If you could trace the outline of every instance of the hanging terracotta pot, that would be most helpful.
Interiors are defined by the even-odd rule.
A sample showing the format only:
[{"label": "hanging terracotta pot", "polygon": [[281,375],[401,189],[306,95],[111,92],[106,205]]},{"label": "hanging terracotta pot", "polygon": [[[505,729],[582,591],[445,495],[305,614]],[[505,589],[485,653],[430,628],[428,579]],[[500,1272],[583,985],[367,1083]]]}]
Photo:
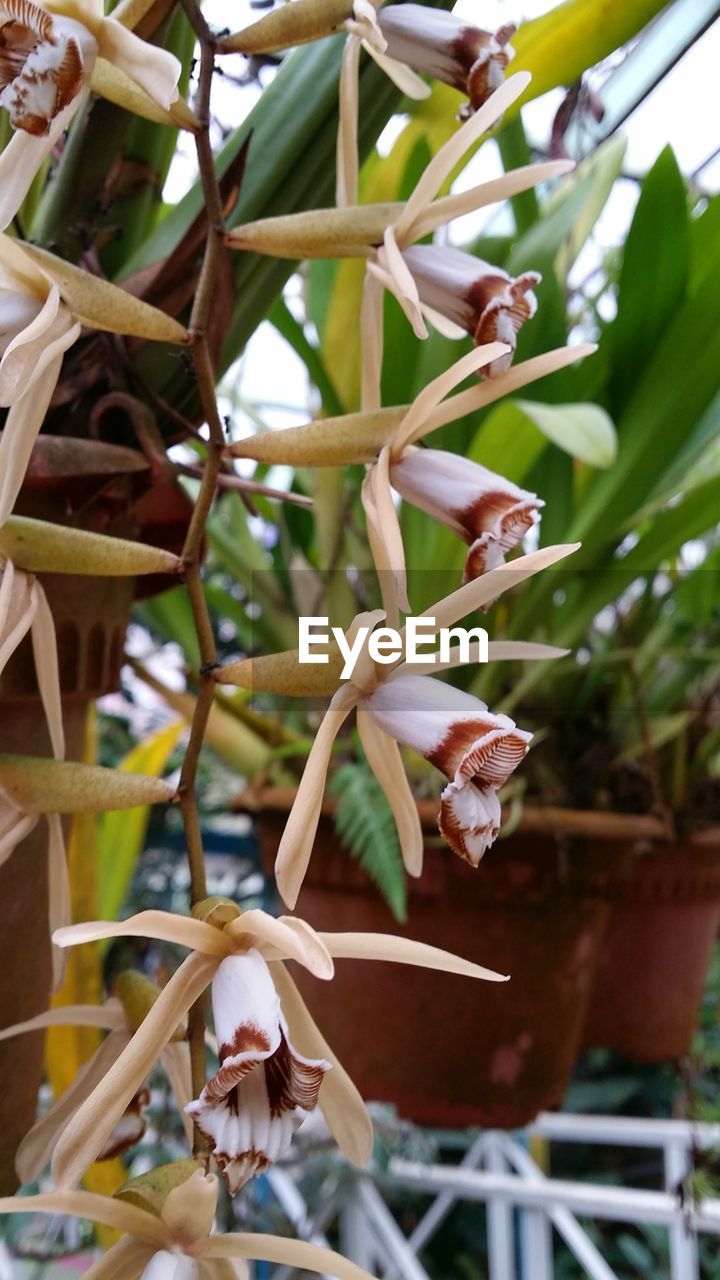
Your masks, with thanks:
[{"label": "hanging terracotta pot", "polygon": [[630,876],[607,881],[612,906],[588,1008],[583,1040],[587,1047],[608,1047],[636,1062],[652,1063],[680,1057],[688,1051],[695,1029],[706,976],[720,925],[720,829],[716,828],[678,845],[642,849],[635,853]]},{"label": "hanging terracotta pot", "polygon": [[[131,578],[100,578],[40,574],[56,628],[67,758],[82,758],[87,707],[90,701],[117,688],[134,589]],[[132,507],[148,469],[144,457],[135,451],[93,441],[39,437],[16,510],[19,514],[124,537],[138,535]],[[47,927],[47,826],[41,819],[0,869],[0,1027],[29,1018],[47,1008],[50,994],[50,950]],[[39,1033],[0,1043],[0,1195],[15,1190],[14,1153],[34,1119],[42,1068],[43,1035]],[[51,751],[44,713],[37,688],[31,642],[28,636],[10,658],[0,678],[0,751],[49,757]]]},{"label": "hanging terracotta pot", "polygon": [[[317,929],[397,932],[456,953],[511,976],[507,984],[484,983],[399,965],[339,961],[332,984],[322,984],[297,970],[295,977],[326,1036],[367,1098],[393,1102],[402,1116],[426,1125],[516,1128],[530,1122],[542,1109],[560,1104],[573,1070],[609,908],[605,890],[609,875],[620,876],[629,859],[624,820],[591,824],[593,835],[583,834],[588,816],[567,811],[526,811],[520,831],[497,842],[475,871],[437,842],[436,805],[420,807],[428,839],[422,878],[408,883],[408,925],[399,928],[378,892],[350,856],[341,850],[326,806],[297,911]],[[259,818],[260,837],[266,868],[270,873],[287,812],[282,793],[264,793]]]}]

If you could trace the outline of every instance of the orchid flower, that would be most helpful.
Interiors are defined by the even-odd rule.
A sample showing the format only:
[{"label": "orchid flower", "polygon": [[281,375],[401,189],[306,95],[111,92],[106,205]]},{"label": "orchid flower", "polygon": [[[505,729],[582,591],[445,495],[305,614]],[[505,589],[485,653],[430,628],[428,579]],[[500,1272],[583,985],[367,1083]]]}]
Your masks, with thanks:
[{"label": "orchid flower", "polygon": [[[37,173],[91,90],[104,94],[133,112],[187,127],[192,118],[190,112],[174,110],[181,67],[174,55],[138,38],[116,16],[104,17],[102,0],[51,0],[42,4],[29,0],[0,0],[2,35],[0,51],[0,104],[7,109],[14,134],[0,157],[0,229],[8,226],[20,207]],[[136,23],[151,6],[149,2],[131,6]]]},{"label": "orchid flower", "polygon": [[[530,737],[505,716],[494,716],[479,699],[461,695],[441,682],[429,679],[419,686],[415,677],[478,661],[479,645],[468,645],[465,653],[456,645],[447,662],[407,663],[377,664],[370,657],[366,641],[348,681],[340,683],[341,665],[330,654],[327,666],[302,667],[296,651],[241,661],[217,670],[216,681],[291,695],[332,693],[329,706],[317,732],[278,849],[275,872],[278,889],[285,903],[294,908],[307,869],[315,838],[334,741],[352,710],[357,709],[357,727],[368,762],[385,794],[396,822],[405,869],[416,877],[422,869],[423,837],[415,801],[406,776],[398,744],[413,746],[446,773],[450,783],[441,796],[440,830],[456,853],[475,865],[499,831],[499,815],[496,792],[525,754]],[[427,618],[430,638],[577,549],[579,543],[547,547],[498,566],[429,607],[421,616]],[[550,645],[497,640],[488,644],[488,660],[546,660],[567,653]],[[369,631],[384,611],[357,617],[346,637],[353,644],[361,625]]]},{"label": "orchid flower", "polygon": [[[273,1235],[249,1233],[210,1234],[217,1207],[218,1178],[197,1168],[178,1185],[174,1185],[165,1195],[146,1196],[147,1209],[134,1202],[84,1191],[62,1190],[40,1195],[0,1198],[0,1214],[49,1213],[93,1221],[121,1232],[122,1237],[84,1273],[89,1280],[220,1280],[238,1280],[237,1268],[246,1260],[264,1260],[345,1280],[372,1280],[368,1273],[332,1250],[310,1243]],[[162,1166],[153,1173],[158,1175],[174,1166]]]},{"label": "orchid flower", "polygon": [[[34,1124],[20,1144],[16,1156],[16,1172],[22,1184],[34,1183],[51,1158],[60,1134],[70,1118],[90,1095],[129,1043],[135,1031],[161,991],[146,976],[134,971],[125,971],[117,981],[117,998],[109,998],[102,1006],[72,1005],[55,1007],[28,1020],[0,1030],[0,1041],[55,1026],[84,1026],[105,1030],[109,1032],[89,1060],[83,1065],[74,1081]],[[141,1140],[145,1131],[143,1108],[150,1101],[147,1089],[141,1085],[114,1127],[97,1158],[110,1159]],[[159,1056],[182,1114],[191,1098],[189,1048],[183,1041],[184,1032],[181,1028],[162,1049]],[[187,1122],[188,1138],[192,1126]]]},{"label": "orchid flower", "polygon": [[502,976],[431,946],[384,934],[315,933],[302,919],[286,916],[275,919],[259,909],[241,912],[233,903],[210,900],[207,919],[188,919],[158,911],[146,911],[121,922],[92,922],[58,930],[53,940],[61,947],[121,936],[144,936],[174,942],[192,951],[165,987],[124,1051],[70,1120],[55,1146],[52,1169],[60,1187],[73,1186],[97,1155],[179,1022],[208,985],[212,986],[220,1066],[188,1111],[199,1127],[213,1139],[215,1158],[232,1190],[284,1152],[306,1113],[319,1105],[340,1148],[355,1163],[366,1164],[372,1150],[372,1127],[361,1097],[315,1025],[282,961],[293,958],[320,979],[329,980],[334,972],[333,957],[383,960],[428,967],[486,980],[501,981]]},{"label": "orchid flower", "polygon": [[490,94],[502,84],[506,68],[514,54],[509,42],[516,30],[512,23],[499,28],[494,34],[469,24],[467,20],[452,13],[412,3],[384,6],[378,16],[378,26],[387,43],[387,50],[390,56],[421,72],[450,85],[467,95],[469,102],[461,109],[460,116],[465,118],[482,106]]},{"label": "orchid flower", "polygon": [[32,449],[58,381],[64,353],[78,339],[83,325],[116,333],[174,343],[188,342],[187,331],[175,320],[123,290],[41,250],[0,233],[0,405],[9,408],[0,444],[0,527],[11,512],[24,477]]}]

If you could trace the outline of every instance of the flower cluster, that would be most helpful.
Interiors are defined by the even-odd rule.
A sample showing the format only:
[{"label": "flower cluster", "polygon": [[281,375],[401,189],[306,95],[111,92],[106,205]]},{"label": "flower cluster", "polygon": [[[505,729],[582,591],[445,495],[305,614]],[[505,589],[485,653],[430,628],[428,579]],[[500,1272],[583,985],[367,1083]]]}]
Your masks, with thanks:
[{"label": "flower cluster", "polygon": [[[224,447],[220,425],[217,479],[222,455],[314,466],[366,465],[362,501],[383,609],[356,617],[346,635],[350,643],[364,628],[365,646],[348,681],[341,681],[337,650],[308,674],[291,651],[220,666],[203,661],[207,697],[199,717],[201,737],[214,682],[295,695],[329,695],[278,850],[275,874],[280,895],[294,911],[313,848],[334,741],[353,711],[364,753],[391,804],[407,873],[422,873],[423,835],[402,749],[418,752],[444,776],[437,825],[449,848],[475,868],[501,832],[501,790],[529,750],[531,733],[438,677],[443,665],[373,662],[366,637],[383,618],[395,626],[410,609],[403,542],[393,491],[448,527],[468,545],[464,576],[424,614],[439,633],[575,550],[565,544],[522,553],[522,538],[538,524],[543,500],[475,461],[421,444],[437,428],[577,359],[586,349],[562,350],[513,365],[518,331],[536,315],[538,272],[512,277],[495,265],[426,239],[456,218],[568,171],[566,162],[531,165],[458,194],[442,194],[463,162],[528,86],[526,72],[505,79],[513,27],[492,33],[421,5],[384,6],[372,0],[293,0],[229,37],[202,36],[204,53],[270,53],[333,33],[345,41],[339,91],[337,207],[244,224],[214,243],[219,254],[226,247],[291,258],[358,257],[366,263],[360,329],[362,380],[360,411]],[[201,348],[195,368],[202,393],[212,370],[194,308],[188,328],[115,286],[12,235],[0,233],[0,404],[8,410],[0,447],[0,671],[29,632],[55,759],[41,762],[0,756],[0,862],[44,814],[50,827],[51,929],[56,950],[123,937],[154,939],[186,949],[187,956],[160,990],[138,972],[122,973],[104,1004],[57,1007],[0,1032],[2,1040],[67,1023],[108,1032],[80,1075],[26,1135],[17,1156],[18,1176],[31,1182],[50,1164],[57,1191],[0,1202],[0,1211],[69,1212],[123,1232],[92,1275],[167,1280],[178,1272],[228,1280],[230,1261],[264,1258],[353,1280],[366,1274],[328,1250],[274,1237],[212,1234],[220,1172],[232,1195],[286,1153],[305,1118],[318,1108],[342,1153],[361,1166],[372,1157],[372,1124],[361,1096],[304,1004],[285,962],[292,961],[326,983],[343,960],[408,964],[495,983],[505,976],[437,948],[390,934],[318,932],[298,915],[273,916],[195,891],[190,916],[149,909],[122,921],[68,922],[68,883],[59,814],[180,800],[195,873],[199,828],[189,817],[194,775],[184,769],[179,790],[166,782],[66,762],[53,622],[37,573],[49,563],[26,552],[33,535],[13,511],[67,351],[86,328]],[[149,8],[142,0],[124,0],[109,18],[95,0],[0,0],[0,97],[14,133],[0,160],[0,215],[7,228],[69,121],[93,90],[150,119],[202,129],[177,97],[179,66],[174,56],[141,40],[129,29]],[[428,94],[427,76],[452,85],[466,95],[457,131],[433,157],[406,202],[380,205],[358,203],[358,73],[363,50],[411,97]],[[75,1190],[92,1163],[135,1143],[143,1133],[149,1075],[160,1062],[170,1082],[195,1157],[139,1179],[113,1199]],[[381,406],[384,293],[394,295],[420,341],[429,324],[460,340],[470,335],[472,347],[405,406]],[[52,568],[80,573],[101,561],[107,574],[187,570],[194,610],[201,590],[198,563],[95,538],[79,544],[60,535]],[[487,647],[490,661],[546,659],[562,652],[541,644],[496,640]],[[209,987],[214,1029],[187,1044]],[[219,419],[212,391],[203,405],[211,435]],[[206,1079],[203,1036],[216,1053],[217,1069]],[[456,648],[444,668],[474,661],[474,653]],[[204,182],[213,165],[199,147]]]}]

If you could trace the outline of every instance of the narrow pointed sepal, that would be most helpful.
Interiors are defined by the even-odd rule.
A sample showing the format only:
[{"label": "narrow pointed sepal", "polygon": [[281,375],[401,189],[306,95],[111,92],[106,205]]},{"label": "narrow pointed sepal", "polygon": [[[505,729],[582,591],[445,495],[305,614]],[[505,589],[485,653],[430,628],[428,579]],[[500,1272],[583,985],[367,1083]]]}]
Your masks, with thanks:
[{"label": "narrow pointed sepal", "polygon": [[90,83],[93,92],[133,114],[156,123],[164,124],[193,133],[197,132],[200,126],[188,104],[180,97],[167,108],[162,107],[139,85],[121,69],[106,59],[98,57],[94,65]]},{"label": "narrow pointed sepal", "polygon": [[11,516],[0,529],[0,554],[12,561],[16,567],[29,572],[118,577],[131,577],[152,574],[179,574],[183,567],[181,559],[169,551],[124,539],[116,538],[66,526],[62,526],[26,517]]},{"label": "narrow pointed sepal", "polygon": [[21,813],[31,814],[74,813],[83,811],[102,812],[158,803],[169,803],[175,799],[177,789],[163,779],[97,766],[48,758],[3,754],[0,758],[0,789]]}]

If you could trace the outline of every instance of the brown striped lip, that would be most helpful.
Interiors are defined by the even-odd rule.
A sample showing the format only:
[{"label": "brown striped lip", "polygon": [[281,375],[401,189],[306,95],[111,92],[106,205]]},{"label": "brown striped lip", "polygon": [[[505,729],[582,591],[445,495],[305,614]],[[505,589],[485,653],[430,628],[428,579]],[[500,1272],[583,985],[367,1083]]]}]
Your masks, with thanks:
[{"label": "brown striped lip", "polygon": [[487,717],[474,719],[459,719],[449,724],[444,736],[435,749],[428,753],[428,760],[458,784],[462,781],[477,783],[482,786],[498,787],[503,785],[526,754],[532,735],[517,728],[512,720],[503,716],[494,717],[489,712]]},{"label": "brown striped lip", "polygon": [[0,103],[8,110],[13,127],[35,136],[46,136],[53,120],[70,104],[82,87],[85,71],[81,46],[74,33],[81,29],[78,23],[67,19],[56,19],[29,0],[3,0],[0,4]]},{"label": "brown striped lip", "polygon": [[439,831],[450,847],[457,855],[474,867],[478,865],[484,854],[498,836],[501,823],[501,810],[496,791],[492,788],[483,788],[474,784],[459,787],[457,783],[450,783],[442,793],[438,822]]}]

